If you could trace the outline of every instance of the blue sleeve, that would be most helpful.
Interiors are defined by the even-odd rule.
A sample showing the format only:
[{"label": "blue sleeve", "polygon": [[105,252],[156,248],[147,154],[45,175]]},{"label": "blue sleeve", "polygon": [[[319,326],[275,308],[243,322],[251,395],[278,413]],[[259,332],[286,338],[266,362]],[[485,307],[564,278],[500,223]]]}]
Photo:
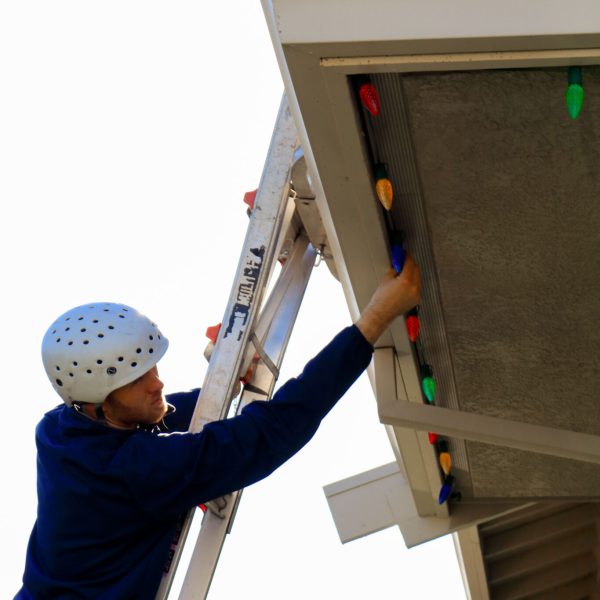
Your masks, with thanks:
[{"label": "blue sleeve", "polygon": [[134,499],[145,512],[157,516],[172,516],[203,502],[247,486],[264,478],[291,457],[311,439],[324,417],[369,364],[373,349],[354,325],[343,330],[314,358],[308,363],[300,376],[290,380],[278,390],[270,402],[256,401],[250,404],[237,417],[210,423],[199,433],[179,433],[156,435],[145,432],[132,436],[125,453],[121,458],[123,470],[129,471],[127,481]]},{"label": "blue sleeve", "polygon": [[199,393],[201,392],[199,387],[189,391],[170,394],[164,398],[167,402],[175,407],[175,411],[164,418],[164,421],[169,431],[178,432],[184,432],[188,430]]}]

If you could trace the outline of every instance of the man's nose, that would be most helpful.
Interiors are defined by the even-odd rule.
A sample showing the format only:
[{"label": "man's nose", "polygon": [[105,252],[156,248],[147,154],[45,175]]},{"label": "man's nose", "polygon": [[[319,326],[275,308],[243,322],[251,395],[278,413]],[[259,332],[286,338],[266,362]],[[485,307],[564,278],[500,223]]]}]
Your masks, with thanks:
[{"label": "man's nose", "polygon": [[151,387],[153,391],[159,391],[163,389],[164,385],[160,378],[156,374],[151,380]]}]

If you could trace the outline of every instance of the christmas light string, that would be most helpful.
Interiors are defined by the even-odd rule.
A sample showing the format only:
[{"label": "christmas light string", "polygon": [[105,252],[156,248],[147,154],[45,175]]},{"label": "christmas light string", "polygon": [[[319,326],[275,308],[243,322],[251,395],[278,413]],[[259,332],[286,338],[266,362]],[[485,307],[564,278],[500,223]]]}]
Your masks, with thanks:
[{"label": "christmas light string", "polygon": [[[392,265],[398,274],[402,271],[406,254],[405,247],[406,236],[404,232],[395,228],[391,214],[393,198],[393,185],[386,166],[379,153],[371,119],[381,118],[381,105],[378,93],[367,75],[355,76],[353,83],[360,103],[364,109],[361,114],[366,132],[367,148],[372,163],[376,195],[383,209],[390,247]],[[419,305],[404,315],[407,332],[419,366],[421,389],[426,403],[434,405],[437,387],[432,366],[426,361],[420,333]],[[450,498],[459,498],[461,494],[453,491],[455,478],[451,475],[452,461],[447,441],[441,440],[437,433],[429,432],[429,441],[435,448],[440,469],[441,486],[437,500],[441,505]]]},{"label": "christmas light string", "polygon": [[[404,265],[405,253],[405,235],[403,231],[396,230],[390,213],[393,201],[393,186],[386,165],[381,158],[378,150],[371,119],[381,117],[381,103],[377,90],[367,75],[359,75],[354,78],[357,94],[364,111],[362,115],[367,135],[367,146],[370,153],[375,183],[375,192],[383,208],[390,242],[391,260],[396,272],[400,273]],[[420,324],[419,315],[420,307],[417,306],[406,314],[405,321],[410,341],[414,349],[419,367],[422,392],[426,403],[434,405],[437,385],[431,365],[426,361],[420,338]],[[451,474],[452,460],[448,447],[448,442],[440,439],[438,434],[429,431],[428,436],[430,444],[435,446],[443,483],[437,500],[441,505],[450,498],[460,500],[460,492],[453,492],[455,478]],[[583,107],[584,93],[582,67],[572,65],[568,70],[565,98],[568,114],[573,120],[578,118]]]}]

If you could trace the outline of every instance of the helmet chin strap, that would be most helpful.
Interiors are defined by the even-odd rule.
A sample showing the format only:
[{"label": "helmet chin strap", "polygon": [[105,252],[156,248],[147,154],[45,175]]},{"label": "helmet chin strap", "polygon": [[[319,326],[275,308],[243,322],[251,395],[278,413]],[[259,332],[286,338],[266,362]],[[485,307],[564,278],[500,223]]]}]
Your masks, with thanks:
[{"label": "helmet chin strap", "polygon": [[[90,403],[86,403],[72,402],[72,408],[76,410],[78,413],[82,414],[88,418],[98,420],[104,423],[108,423],[107,422],[106,416],[101,404],[90,405]],[[93,407],[94,417],[88,410],[92,405]]]},{"label": "helmet chin strap", "polygon": [[[95,415],[95,420],[97,420],[109,427],[120,429],[129,429],[129,428],[117,425],[111,422],[107,417],[101,404],[96,404],[93,409]],[[140,429],[148,431],[164,432],[168,432],[168,428],[165,423],[163,418],[157,423],[146,424],[140,423],[130,429]],[[74,410],[90,419],[94,419],[85,409],[86,404],[89,406],[89,403],[84,403],[73,402],[72,407]],[[167,402],[167,411],[164,417],[176,412],[175,406]]]}]

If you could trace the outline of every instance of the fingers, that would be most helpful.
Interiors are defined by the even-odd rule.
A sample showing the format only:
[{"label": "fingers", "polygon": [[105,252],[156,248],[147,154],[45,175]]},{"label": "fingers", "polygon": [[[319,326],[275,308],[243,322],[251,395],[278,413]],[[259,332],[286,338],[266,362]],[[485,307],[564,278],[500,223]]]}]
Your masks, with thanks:
[{"label": "fingers", "polygon": [[419,268],[411,255],[407,253],[406,255],[404,264],[402,272],[398,275],[402,275],[406,274],[407,277],[413,274]]},{"label": "fingers", "polygon": [[210,501],[205,502],[205,505],[213,514],[222,519],[226,516],[225,510],[227,506],[228,500],[231,496],[229,493],[228,495],[217,498]]},{"label": "fingers", "polygon": [[404,275],[404,277],[413,272],[416,266],[418,268],[412,257],[407,253],[405,260],[403,268],[401,272],[397,273],[395,269],[391,267],[386,271],[383,277],[382,281],[387,281],[395,279]]},{"label": "fingers", "polygon": [[420,299],[420,290],[421,286],[420,279],[420,268],[414,260],[411,255],[407,254],[402,272],[397,277],[398,283],[404,287],[406,291],[406,300],[413,303],[413,306],[419,303]]},{"label": "fingers", "polygon": [[390,281],[396,278],[399,274],[397,273],[396,272],[394,268],[389,268],[385,273],[382,281]]},{"label": "fingers", "polygon": [[398,279],[408,282],[412,282],[416,279],[420,279],[420,269],[410,254],[407,253],[402,271],[398,274],[394,268],[390,268],[385,274],[383,278],[383,282]]},{"label": "fingers", "polygon": [[420,268],[411,256],[407,255],[402,273],[400,275],[404,276],[408,281],[419,283],[420,281]]}]

